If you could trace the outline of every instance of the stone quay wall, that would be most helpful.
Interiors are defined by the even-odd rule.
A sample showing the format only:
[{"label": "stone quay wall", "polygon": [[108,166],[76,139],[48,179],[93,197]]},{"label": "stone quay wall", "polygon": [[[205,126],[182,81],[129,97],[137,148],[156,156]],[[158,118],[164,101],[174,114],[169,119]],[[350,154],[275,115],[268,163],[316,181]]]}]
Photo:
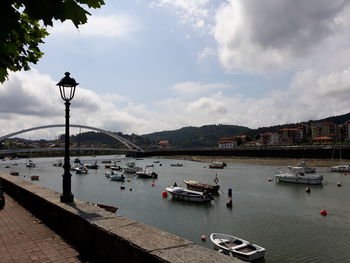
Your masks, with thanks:
[{"label": "stone quay wall", "polygon": [[4,173],[0,175],[0,183],[3,187],[6,193],[12,197],[21,205],[32,213],[58,234],[65,239],[77,249],[82,256],[93,262],[113,263],[120,262],[136,263],[151,262],[171,262],[178,263],[182,262],[201,263],[207,263],[211,262],[222,263],[243,262],[237,259],[231,258],[216,251],[199,246],[190,241],[131,219],[108,212],[94,205],[82,201],[76,200],[72,203],[66,204],[60,202],[60,193],[48,189],[24,180]]}]

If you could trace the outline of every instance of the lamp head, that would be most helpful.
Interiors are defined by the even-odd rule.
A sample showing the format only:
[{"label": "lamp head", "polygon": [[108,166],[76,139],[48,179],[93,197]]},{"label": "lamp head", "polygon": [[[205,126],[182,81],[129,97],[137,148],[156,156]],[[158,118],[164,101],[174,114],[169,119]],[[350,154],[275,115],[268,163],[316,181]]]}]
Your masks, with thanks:
[{"label": "lamp head", "polygon": [[75,92],[76,86],[80,84],[76,82],[75,79],[70,77],[70,73],[68,72],[66,72],[64,77],[55,85],[58,85],[59,87],[61,96],[64,101],[68,101],[68,102],[73,99]]}]

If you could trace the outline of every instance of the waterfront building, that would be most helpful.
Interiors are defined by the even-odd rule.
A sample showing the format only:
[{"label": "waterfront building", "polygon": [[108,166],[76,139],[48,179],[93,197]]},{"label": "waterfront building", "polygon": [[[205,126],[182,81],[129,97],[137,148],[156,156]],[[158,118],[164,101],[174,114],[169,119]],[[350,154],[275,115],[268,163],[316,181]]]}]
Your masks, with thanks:
[{"label": "waterfront building", "polygon": [[290,145],[295,144],[300,144],[303,138],[303,133],[302,129],[296,128],[283,128],[278,130],[279,139],[279,143],[282,144]]},{"label": "waterfront building", "polygon": [[350,120],[349,120],[345,122],[343,127],[344,129],[344,137],[345,141],[350,141]]},{"label": "waterfront building", "polygon": [[260,133],[260,140],[261,144],[266,145],[274,145],[278,144],[279,140],[279,135],[276,133],[270,132]]},{"label": "waterfront building", "polygon": [[160,142],[159,140],[158,147],[160,149],[169,149],[171,146],[169,141],[167,140],[161,140]]},{"label": "waterfront building", "polygon": [[337,141],[337,127],[336,123],[332,122],[328,122],[324,121],[325,122],[313,122],[311,125],[311,126],[312,139],[319,137],[331,137],[333,142]]},{"label": "waterfront building", "polygon": [[229,138],[220,138],[218,142],[217,143],[219,149],[231,149],[235,147],[237,147],[237,141],[233,140]]}]

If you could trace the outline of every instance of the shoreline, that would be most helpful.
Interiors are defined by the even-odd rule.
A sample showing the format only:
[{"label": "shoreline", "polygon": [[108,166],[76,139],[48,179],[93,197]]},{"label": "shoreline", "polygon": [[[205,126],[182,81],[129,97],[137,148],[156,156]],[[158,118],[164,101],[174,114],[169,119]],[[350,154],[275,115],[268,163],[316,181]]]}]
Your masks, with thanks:
[{"label": "shoreline", "polygon": [[227,163],[255,164],[258,165],[281,166],[285,166],[296,165],[301,162],[305,161],[308,166],[324,167],[328,167],[342,164],[346,163],[350,163],[350,160],[345,160],[341,164],[340,160],[330,159],[317,159],[289,158],[283,158],[261,157],[260,158],[254,157],[240,157],[234,156],[230,157],[224,156],[202,156],[188,155],[184,156],[180,155],[176,155],[172,156],[153,156],[156,158],[186,160],[190,161],[205,162],[209,163],[215,161],[219,161]]}]

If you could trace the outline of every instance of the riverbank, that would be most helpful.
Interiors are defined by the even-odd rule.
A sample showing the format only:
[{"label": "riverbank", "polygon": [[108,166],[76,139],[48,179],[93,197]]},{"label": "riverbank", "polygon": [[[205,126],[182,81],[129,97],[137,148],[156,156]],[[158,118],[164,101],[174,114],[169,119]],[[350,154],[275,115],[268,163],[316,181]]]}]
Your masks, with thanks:
[{"label": "riverbank", "polygon": [[[295,165],[303,161],[304,161],[310,166],[323,167],[327,167],[341,164],[339,160],[331,159],[312,159],[290,158],[274,158],[264,157],[260,158],[252,157],[240,157],[232,156],[234,157],[222,156],[189,156],[175,155],[173,156],[156,156],[156,158],[166,158],[182,160],[186,160],[202,162],[208,162],[219,161],[224,162],[228,164],[232,163],[251,164],[261,165],[278,166],[284,166]],[[344,164],[350,163],[350,160],[344,160],[343,163]]]}]

